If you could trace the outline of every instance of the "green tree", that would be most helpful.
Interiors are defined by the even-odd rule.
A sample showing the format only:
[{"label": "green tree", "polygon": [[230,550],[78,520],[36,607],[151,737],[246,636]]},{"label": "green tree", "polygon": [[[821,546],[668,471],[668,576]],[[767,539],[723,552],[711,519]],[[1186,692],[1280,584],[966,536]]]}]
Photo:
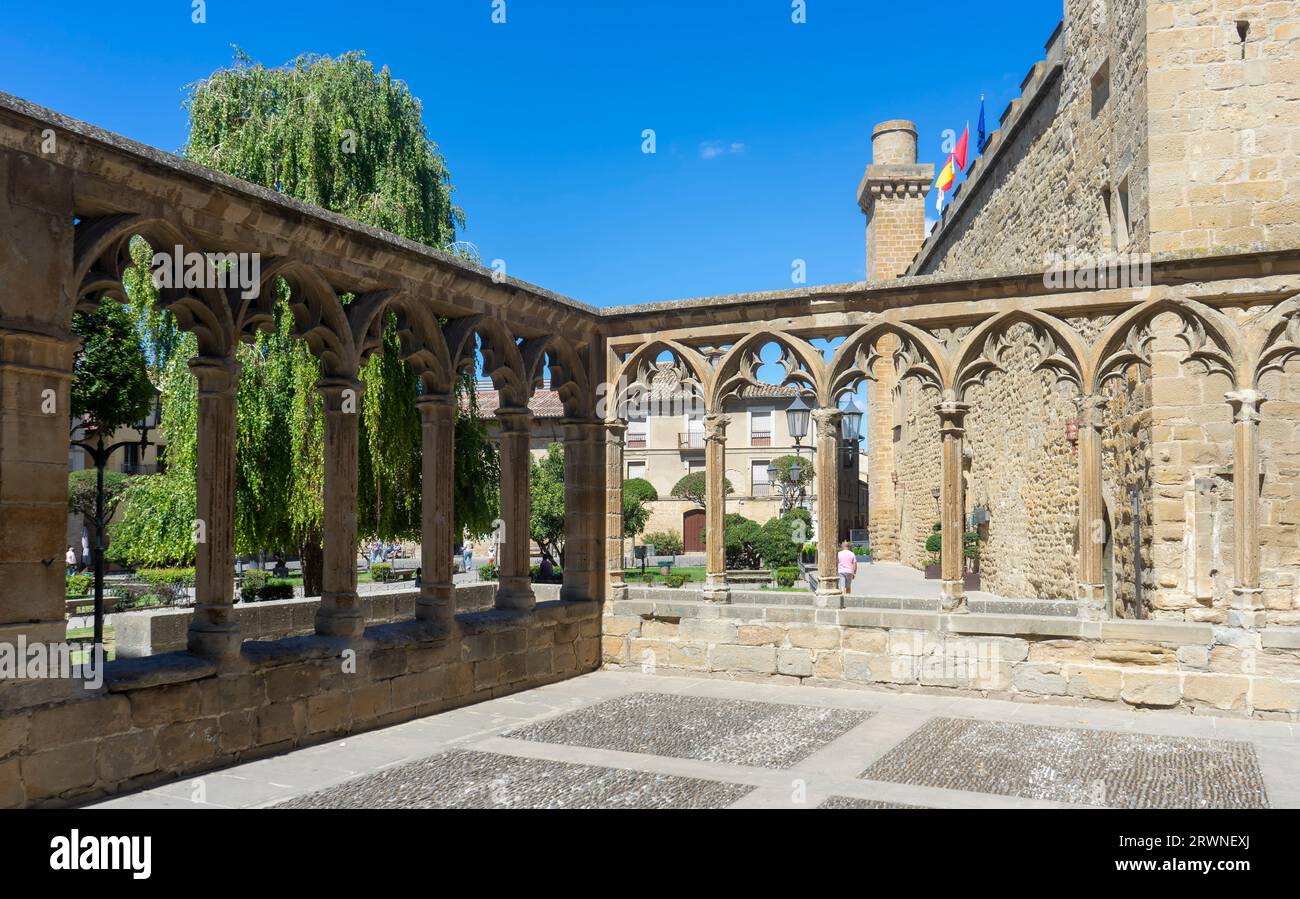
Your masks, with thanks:
[{"label": "green tree", "polygon": [[657,491],[649,481],[641,478],[624,480],[622,496],[624,537],[633,538],[645,528],[650,515],[649,503],[658,499]]},{"label": "green tree", "polygon": [[[337,57],[303,56],[282,68],[266,68],[238,50],[234,64],[191,86],[186,102],[191,128],[184,154],[194,161],[433,247],[447,247],[463,222],[463,213],[451,201],[453,190],[443,158],[424,130],[421,102],[385,68],[377,73],[361,52]],[[306,591],[314,594],[320,587],[323,462],[323,405],[314,388],[320,365],[292,334],[292,317],[285,305],[289,285],[279,281],[275,331],[241,347],[235,548],[241,553],[301,553]],[[382,349],[374,353],[360,374],[367,387],[361,403],[362,435],[359,451],[358,536],[410,538],[420,533],[420,426],[415,404],[417,380],[400,356],[390,315]],[[128,514],[141,518],[133,527],[139,538],[122,544],[140,558],[155,551],[141,542],[148,537],[176,551],[193,518],[193,388],[172,380],[164,402],[189,406],[166,418],[183,429],[167,428],[169,468],[163,479],[146,479],[128,495]],[[457,383],[462,401],[456,422],[454,492],[457,528],[484,535],[499,514],[497,453],[478,414],[471,377]],[[140,266],[125,277],[160,367],[195,354],[193,339],[177,333],[174,321],[149,311],[156,294],[148,277],[146,246],[139,257]]]},{"label": "green tree", "polygon": [[[86,518],[93,518],[95,514],[97,487],[97,471],[92,468],[69,472],[68,483],[69,492],[68,505],[70,513]],[[130,481],[130,476],[118,471],[104,470],[104,514],[105,520],[111,519]]]},{"label": "green tree", "polygon": [[[692,502],[701,508],[705,508],[706,500],[706,476],[704,472],[693,472],[680,479],[670,491],[672,496]],[[724,496],[733,494],[734,490],[730,481],[724,478]]]},{"label": "green tree", "polygon": [[531,503],[530,536],[537,544],[543,556],[562,569],[564,564],[565,512],[565,477],[563,444],[553,443],[548,446],[546,454],[540,459],[533,458],[530,463],[530,481]]},{"label": "green tree", "polygon": [[94,312],[78,312],[73,315],[72,330],[81,342],[74,359],[74,374],[71,390],[71,411],[74,417],[83,419],[88,426],[98,430],[107,440],[120,427],[142,419],[151,407],[156,392],[148,377],[148,369],[134,315],[129,308],[110,298],[104,298]]},{"label": "green tree", "polygon": [[672,530],[643,533],[643,542],[655,546],[657,554],[662,555],[674,556],[681,555],[684,550],[683,539],[679,532]]}]

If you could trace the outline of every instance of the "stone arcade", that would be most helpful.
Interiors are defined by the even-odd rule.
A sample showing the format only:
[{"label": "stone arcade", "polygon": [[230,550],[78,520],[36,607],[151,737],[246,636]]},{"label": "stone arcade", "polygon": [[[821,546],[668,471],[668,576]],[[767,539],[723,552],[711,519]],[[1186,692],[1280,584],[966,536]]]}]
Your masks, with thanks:
[{"label": "stone arcade", "polygon": [[[57,805],[113,794],[572,677],[604,665],[888,689],[931,689],[1033,701],[1102,703],[1297,720],[1300,704],[1300,179],[1294,3],[1209,12],[1203,4],[1113,3],[1100,19],[1075,1],[967,181],[927,238],[923,210],[933,169],[918,164],[915,128],[901,119],[878,126],[857,201],[867,218],[867,282],[596,310],[0,94],[0,642],[60,641],[64,633],[63,573],[72,311],[121,290],[126,245],[134,234],[184,253],[257,253],[263,290],[251,299],[235,288],[163,289],[161,303],[199,340],[198,515],[197,601],[184,651],[110,663],[102,688],[52,678],[0,682],[0,806]],[[759,353],[772,344],[813,408],[820,534],[835,533],[840,398],[868,381],[872,541],[879,557],[916,565],[933,522],[942,530],[941,601],[841,595],[831,552],[819,553],[818,588],[806,604],[729,586],[723,552],[728,399],[755,382]],[[234,606],[235,345],[269,320],[265,286],[279,277],[292,284],[297,333],[322,363],[325,409],[325,583],[311,636],[244,640]],[[359,366],[376,347],[388,312],[396,313],[404,353],[422,379],[424,582],[407,615],[368,624],[355,577]],[[699,593],[631,587],[622,581],[623,402],[665,364],[704,402],[708,579]],[[460,614],[451,575],[452,386],[477,356],[498,390],[505,543],[493,609]],[[558,598],[539,601],[528,578],[530,396],[546,368],[564,406],[568,562]],[[1150,253],[1150,283],[1057,289],[1043,255],[1054,250],[1083,267],[1105,252]],[[981,574],[995,601],[966,596],[962,536],[975,509],[987,512]],[[1234,16],[1251,15],[1250,41],[1238,45]]]}]

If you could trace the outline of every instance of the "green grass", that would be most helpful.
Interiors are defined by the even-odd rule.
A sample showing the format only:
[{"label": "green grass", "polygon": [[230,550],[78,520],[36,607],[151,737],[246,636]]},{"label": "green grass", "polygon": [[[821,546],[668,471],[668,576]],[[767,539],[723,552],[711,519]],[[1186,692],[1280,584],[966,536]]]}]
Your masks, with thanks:
[{"label": "green grass", "polygon": [[[104,643],[106,660],[115,660],[115,638],[114,629],[110,626],[106,626],[104,630]],[[65,639],[69,641],[80,640],[90,641],[93,637],[93,627],[85,627],[81,628],[68,628]],[[73,664],[83,664],[88,660],[89,652],[88,648],[84,649],[73,650],[71,654],[71,660]]]}]

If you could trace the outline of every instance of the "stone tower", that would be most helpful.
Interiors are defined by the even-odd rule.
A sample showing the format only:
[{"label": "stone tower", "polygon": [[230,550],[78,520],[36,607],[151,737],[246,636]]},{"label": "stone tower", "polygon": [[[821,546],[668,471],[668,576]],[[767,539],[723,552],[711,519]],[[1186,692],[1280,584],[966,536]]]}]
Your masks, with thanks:
[{"label": "stone tower", "polygon": [[[866,218],[866,281],[892,280],[905,272],[925,239],[925,201],[934,178],[933,164],[917,165],[917,134],[915,124],[906,120],[890,120],[874,127],[872,137],[872,162],[867,166],[858,191],[858,203]],[[892,360],[895,339],[888,335],[879,341],[882,357],[870,387],[869,462],[869,526],[874,555],[879,559],[897,560],[899,524],[896,499],[894,446],[895,430],[893,399],[896,383]]]},{"label": "stone tower", "polygon": [[858,190],[858,203],[866,218],[866,280],[873,281],[894,278],[905,272],[925,238],[925,200],[934,179],[933,164],[917,165],[917,134],[915,124],[906,120],[893,120],[876,125],[872,135],[872,162],[867,166]]}]

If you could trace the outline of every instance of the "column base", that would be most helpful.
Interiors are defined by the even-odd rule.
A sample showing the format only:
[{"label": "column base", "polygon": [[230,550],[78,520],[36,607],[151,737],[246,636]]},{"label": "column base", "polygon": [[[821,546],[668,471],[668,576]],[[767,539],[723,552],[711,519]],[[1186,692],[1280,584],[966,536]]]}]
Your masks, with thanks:
[{"label": "column base", "polygon": [[606,600],[610,602],[625,601],[628,597],[628,585],[621,580],[616,582],[609,582],[606,586]]},{"label": "column base", "polygon": [[703,601],[726,604],[730,604],[730,590],[725,575],[711,574],[706,574],[706,580],[701,593]]},{"label": "column base", "polygon": [[844,593],[837,588],[833,590],[824,590],[819,587],[814,596],[814,603],[816,607],[823,608],[845,608]]},{"label": "column base", "polygon": [[1078,604],[1078,616],[1080,620],[1097,621],[1111,617],[1105,606],[1105,588],[1103,584],[1076,583],[1076,600]]},{"label": "column base", "polygon": [[315,615],[315,631],[317,635],[346,638],[359,638],[363,634],[365,627],[365,617],[359,606],[358,596],[354,593],[323,594],[320,608]]},{"label": "column base", "polygon": [[212,661],[226,660],[238,657],[242,643],[242,637],[237,624],[202,628],[198,628],[191,624],[187,634],[187,651],[193,654]]},{"label": "column base", "polygon": [[444,623],[454,620],[456,612],[454,594],[454,586],[450,584],[428,585],[428,592],[422,592],[416,601],[415,613],[417,620]]},{"label": "column base", "polygon": [[499,578],[499,586],[495,596],[494,605],[496,609],[523,610],[532,610],[536,605],[536,599],[532,589],[531,582],[528,577],[513,576]]},{"label": "column base", "polygon": [[953,614],[965,614],[969,612],[966,596],[964,590],[964,583],[962,579],[952,580],[943,579],[941,587],[942,593],[941,608],[943,612]]}]

